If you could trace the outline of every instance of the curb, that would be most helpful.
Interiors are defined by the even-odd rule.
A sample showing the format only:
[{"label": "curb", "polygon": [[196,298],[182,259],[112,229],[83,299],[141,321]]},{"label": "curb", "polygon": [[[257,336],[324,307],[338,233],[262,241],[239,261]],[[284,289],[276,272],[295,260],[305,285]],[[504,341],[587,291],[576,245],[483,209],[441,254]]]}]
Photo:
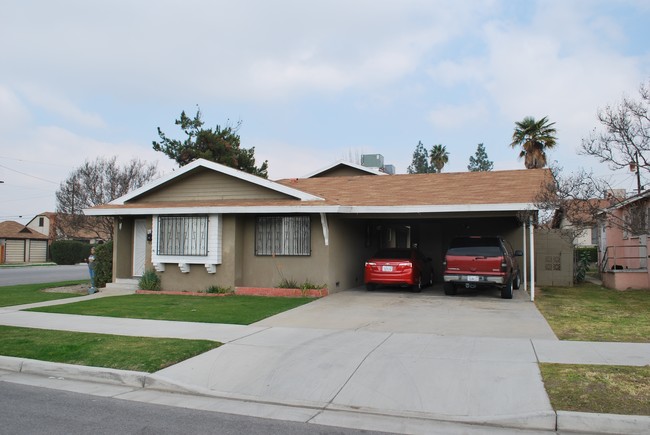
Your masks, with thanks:
[{"label": "curb", "polygon": [[650,433],[650,416],[641,416],[610,414],[576,412],[562,411],[557,411],[557,429],[562,431],[591,433],[608,434],[645,434]]},{"label": "curb", "polygon": [[107,384],[140,388],[144,388],[147,375],[148,377],[150,373],[98,367],[84,366],[35,360],[23,358],[0,356],[0,369],[10,371],[27,374],[83,381],[88,381]]},{"label": "curb", "polygon": [[[220,397],[233,400],[255,401],[254,398],[222,397],[190,386],[186,386],[150,373],[98,367],[93,367],[51,362],[6,356],[0,356],[0,370],[35,375],[90,382],[194,395],[206,397]],[[566,432],[577,432],[599,434],[645,434],[650,433],[650,416],[623,415],[564,411],[556,411],[556,428],[544,430]],[[499,419],[482,419],[478,421],[433,418],[433,421],[463,424],[485,424],[492,427],[500,427]],[[371,413],[356,411],[362,414],[380,416],[384,415],[378,409]],[[519,416],[533,421],[543,416],[539,415]],[[339,411],[352,412],[352,410],[331,408],[333,412]],[[506,427],[525,429],[520,425],[507,425]],[[305,406],[301,405],[277,403],[276,405],[294,406]],[[386,417],[399,418],[401,417],[387,413]],[[428,420],[430,419],[420,415],[420,419]],[[413,418],[414,416],[400,416],[403,418]]]}]

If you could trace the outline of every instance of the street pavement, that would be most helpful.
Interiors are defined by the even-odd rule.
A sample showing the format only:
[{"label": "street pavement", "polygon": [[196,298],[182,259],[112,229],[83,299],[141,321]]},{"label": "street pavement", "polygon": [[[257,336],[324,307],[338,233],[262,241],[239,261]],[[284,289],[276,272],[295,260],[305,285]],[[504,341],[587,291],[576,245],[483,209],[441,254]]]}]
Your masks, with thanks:
[{"label": "street pavement", "polygon": [[4,266],[0,267],[0,286],[16,285],[21,284],[43,283],[89,279],[87,264],[78,264],[76,265],[59,265],[37,266]]},{"label": "street pavement", "polygon": [[[18,326],[140,336],[214,339],[225,345],[152,374],[47,363],[7,357],[0,358],[0,379],[60,388],[64,378],[72,388],[89,389],[72,383],[93,381],[97,392],[104,383],[107,395],[127,399],[241,414],[334,426],[402,433],[501,433],[515,429],[530,433],[581,430],[594,433],[649,433],[650,417],[554,412],[544,388],[538,366],[539,362],[630,365],[641,366],[650,364],[650,344],[567,342],[548,335],[548,325],[539,323],[533,303],[523,301],[494,301],[482,298],[460,300],[456,319],[466,326],[447,330],[425,320],[413,323],[418,307],[428,306],[432,313],[449,311],[454,298],[438,297],[434,291],[419,297],[399,294],[371,294],[355,291],[338,293],[249,326],[92,317],[18,311],[21,307],[0,308],[0,324]],[[412,314],[398,327],[398,316],[379,321],[386,314],[385,304]],[[66,300],[62,303],[110,296],[110,291]],[[506,321],[493,321],[481,326],[486,313]],[[540,327],[530,329],[519,324],[527,319]],[[442,324],[455,317],[452,312],[438,318]],[[362,297],[367,303],[356,303],[350,312],[351,301]],[[342,311],[339,321],[332,321],[336,311]]]}]

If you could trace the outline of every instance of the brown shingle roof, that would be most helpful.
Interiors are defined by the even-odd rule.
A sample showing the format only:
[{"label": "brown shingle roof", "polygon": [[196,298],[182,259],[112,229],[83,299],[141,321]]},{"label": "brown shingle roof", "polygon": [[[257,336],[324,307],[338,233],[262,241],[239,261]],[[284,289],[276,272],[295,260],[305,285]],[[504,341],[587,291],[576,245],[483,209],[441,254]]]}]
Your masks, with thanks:
[{"label": "brown shingle roof", "polygon": [[47,240],[47,236],[37,231],[32,230],[21,224],[17,222],[13,221],[5,221],[0,223],[0,238],[7,239],[34,239]]},{"label": "brown shingle roof", "polygon": [[379,177],[365,176],[279,180],[283,184],[325,198],[339,205],[370,206],[437,205],[533,203],[542,185],[552,178],[550,171],[545,169],[526,170],[425,174],[408,174]]},{"label": "brown shingle roof", "polygon": [[277,183],[323,198],[323,200],[303,201],[296,199],[254,199],[189,201],[134,203],[121,205],[115,204],[107,204],[94,207],[94,210],[151,208],[152,209],[186,207],[263,207],[318,206],[394,207],[417,206],[453,206],[487,204],[528,204],[533,203],[543,184],[552,179],[551,171],[545,169],[427,174],[408,174],[385,176],[350,176],[279,180]]}]

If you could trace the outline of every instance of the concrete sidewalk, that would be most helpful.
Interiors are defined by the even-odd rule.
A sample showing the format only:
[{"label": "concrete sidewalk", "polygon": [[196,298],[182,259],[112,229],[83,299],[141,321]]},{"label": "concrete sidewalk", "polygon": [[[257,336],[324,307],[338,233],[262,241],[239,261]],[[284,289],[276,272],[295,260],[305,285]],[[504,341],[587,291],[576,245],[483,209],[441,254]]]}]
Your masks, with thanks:
[{"label": "concrete sidewalk", "polygon": [[221,347],[152,374],[146,374],[1,358],[0,369],[8,370],[0,379],[16,379],[16,371],[25,376],[41,373],[48,376],[109,382],[130,389],[123,398],[149,400],[173,397],[151,388],[192,394],[192,403],[202,400],[221,401],[225,408],[271,418],[292,419],[330,425],[409,433],[427,433],[434,423],[447,422],[537,431],[582,430],[605,433],[643,433],[650,430],[650,417],[586,415],[575,413],[555,413],[551,407],[541,379],[538,362],[633,365],[640,366],[650,364],[650,344],[565,342],[554,339],[474,337],[364,330],[226,325],[93,317],[17,311],[17,307],[0,308],[0,323],[5,325],[141,336],[212,339],[226,343]]}]

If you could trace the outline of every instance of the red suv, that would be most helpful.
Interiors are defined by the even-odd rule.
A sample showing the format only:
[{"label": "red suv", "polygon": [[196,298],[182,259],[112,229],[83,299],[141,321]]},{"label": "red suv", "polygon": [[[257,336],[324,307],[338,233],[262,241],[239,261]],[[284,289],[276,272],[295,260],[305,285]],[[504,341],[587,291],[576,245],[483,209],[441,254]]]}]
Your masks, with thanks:
[{"label": "red suv", "polygon": [[446,295],[455,295],[459,287],[474,288],[485,286],[496,286],[500,288],[502,298],[509,299],[513,298],[513,288],[518,289],[520,285],[520,274],[518,262],[516,257],[523,255],[521,251],[514,251],[508,241],[498,236],[472,236],[454,238],[451,243],[446,254],[444,264],[444,287]]}]

